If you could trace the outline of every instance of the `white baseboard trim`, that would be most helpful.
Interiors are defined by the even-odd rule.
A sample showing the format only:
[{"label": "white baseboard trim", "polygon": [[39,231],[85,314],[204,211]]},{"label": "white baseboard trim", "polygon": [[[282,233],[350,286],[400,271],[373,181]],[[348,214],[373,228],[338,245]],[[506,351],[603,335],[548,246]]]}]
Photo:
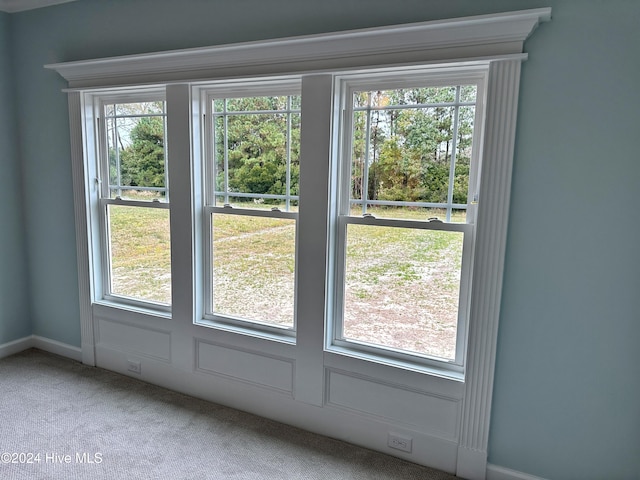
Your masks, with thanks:
[{"label": "white baseboard trim", "polygon": [[82,349],[71,345],[50,339],[44,337],[33,335],[33,347],[44,351],[62,356],[81,362],[82,360]]},{"label": "white baseboard trim", "polygon": [[529,474],[506,468],[491,464],[487,464],[487,471],[486,480],[546,480],[541,477],[534,476]]},{"label": "white baseboard trim", "polygon": [[81,348],[66,344],[58,341],[35,335],[31,335],[17,340],[0,345],[0,358],[12,355],[31,348],[37,348],[41,350],[69,358],[78,361],[82,361],[82,350]]},{"label": "white baseboard trim", "polygon": [[487,455],[486,451],[475,450],[459,446],[458,449],[456,475],[457,476],[466,480],[485,480],[487,469]]},{"label": "white baseboard trim", "polygon": [[33,347],[33,340],[32,336],[28,336],[0,345],[0,358],[2,358],[18,353],[22,351]]}]

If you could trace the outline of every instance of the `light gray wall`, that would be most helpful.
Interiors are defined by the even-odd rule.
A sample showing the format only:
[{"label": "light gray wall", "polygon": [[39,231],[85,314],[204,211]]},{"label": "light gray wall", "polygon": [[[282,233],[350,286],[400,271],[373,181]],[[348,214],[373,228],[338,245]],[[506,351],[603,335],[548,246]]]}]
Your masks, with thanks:
[{"label": "light gray wall", "polygon": [[13,82],[11,59],[11,42],[10,15],[0,12],[0,345],[31,334],[29,307],[26,277],[27,273],[24,243],[25,239],[23,225],[21,175],[17,151],[17,140],[16,136]]},{"label": "light gray wall", "polygon": [[637,207],[640,190],[640,63],[637,56],[640,43],[640,1],[554,1],[553,20],[534,35],[526,47],[531,56],[523,68],[510,219],[490,442],[490,461],[549,478],[640,479],[640,224]]},{"label": "light gray wall", "polygon": [[[637,49],[640,44],[640,3],[635,0],[473,0],[444,2],[433,0],[326,0],[319,2],[292,0],[109,0],[80,0],[73,3],[12,15],[17,63],[15,76],[19,97],[20,158],[25,172],[25,202],[33,333],[78,346],[80,338],[67,110],[63,79],[41,67],[47,63],[277,37],[548,6],[553,7],[553,21],[543,25],[525,46],[530,56],[523,69],[512,200],[490,442],[490,462],[547,478],[639,478],[640,410],[637,406],[640,394],[640,255],[637,248],[640,229],[636,207],[640,181],[640,165],[637,128],[640,124]],[[0,272],[0,285],[8,279]]]}]

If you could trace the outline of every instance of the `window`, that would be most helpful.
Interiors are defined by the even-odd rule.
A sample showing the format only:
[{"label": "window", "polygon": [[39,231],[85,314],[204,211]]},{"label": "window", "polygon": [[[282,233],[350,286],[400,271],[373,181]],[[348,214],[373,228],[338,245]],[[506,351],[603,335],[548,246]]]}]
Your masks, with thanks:
[{"label": "window", "polygon": [[[122,352],[136,353],[155,363],[153,376],[195,394],[228,402],[241,394],[247,410],[278,417],[295,410],[297,422],[310,429],[346,421],[357,428],[328,429],[334,434],[376,449],[390,428],[409,428],[421,438],[414,443],[416,458],[468,478],[485,478],[494,362],[499,318],[520,74],[524,43],[539,23],[550,19],[550,8],[309,36],[49,65],[68,81],[83,362],[121,369]],[[152,185],[148,177],[134,186],[121,163],[128,148],[125,118],[166,117],[170,162],[165,164],[164,184]],[[455,313],[447,320],[445,349],[434,349],[434,342],[405,344],[403,336],[419,324],[423,311],[405,299],[413,290],[434,285],[435,272],[443,267],[450,292],[447,309]],[[171,315],[153,315],[148,309],[170,309],[158,296],[132,288],[138,282],[118,284],[123,256],[115,248],[119,234],[132,251],[149,249],[148,240],[175,260],[161,272],[137,262],[138,271],[126,278],[171,279]],[[263,259],[272,260],[274,232],[296,232],[280,265],[288,265],[287,280],[270,289],[266,287],[272,267],[260,271]],[[263,151],[251,137],[234,137],[233,122],[253,124],[286,139]],[[141,214],[153,211],[171,220],[171,246],[162,244]],[[167,108],[113,114],[107,127],[105,106],[165,101]],[[287,315],[266,315],[255,305],[258,294],[244,288],[256,288],[283,303],[277,308]],[[245,254],[220,257],[227,233],[236,235]],[[409,314],[382,327],[369,319],[393,310]],[[262,109],[247,104],[259,98],[286,97],[285,103]],[[235,183],[257,165],[262,186]],[[413,426],[397,407],[399,401],[425,420]],[[135,213],[116,229],[115,215],[126,208]],[[297,120],[300,124],[300,182],[296,183],[297,156]],[[278,160],[277,174],[265,167],[267,152]],[[238,279],[244,259],[257,274]],[[434,118],[451,122],[440,130],[429,127]],[[394,285],[402,286],[389,303],[383,296]],[[109,144],[114,148],[113,176],[109,177]],[[433,254],[449,244],[447,261]],[[258,222],[265,222],[257,235],[245,235]],[[414,173],[416,155],[428,165]],[[245,158],[240,141],[255,150]],[[482,154],[482,181],[478,192],[480,150]],[[109,342],[102,341],[105,324],[110,330]],[[411,122],[414,136],[400,127]]]},{"label": "window", "polygon": [[103,298],[121,303],[167,310],[171,302],[171,271],[169,221],[169,190],[167,160],[165,153],[166,123],[165,101],[157,95],[147,95],[136,97],[98,97],[95,103],[98,133],[98,167],[97,177],[100,187],[101,226],[103,247],[102,256]]},{"label": "window", "polygon": [[266,82],[259,87],[210,89],[204,95],[206,123],[204,138],[207,150],[205,171],[206,199],[204,211],[205,223],[206,274],[205,317],[226,323],[245,325],[250,322],[252,328],[282,333],[293,332],[295,325],[296,258],[296,233],[298,213],[299,187],[300,114],[301,102],[298,82],[271,85]]},{"label": "window", "polygon": [[452,76],[442,76],[437,69],[395,78],[375,73],[343,77],[338,83],[342,96],[343,122],[340,129],[340,144],[336,225],[335,292],[333,345],[369,354],[422,363],[445,362],[462,368],[468,318],[474,231],[476,212],[472,199],[478,195],[478,155],[474,145],[474,133],[483,118],[478,98],[484,92],[483,76],[462,70]]}]

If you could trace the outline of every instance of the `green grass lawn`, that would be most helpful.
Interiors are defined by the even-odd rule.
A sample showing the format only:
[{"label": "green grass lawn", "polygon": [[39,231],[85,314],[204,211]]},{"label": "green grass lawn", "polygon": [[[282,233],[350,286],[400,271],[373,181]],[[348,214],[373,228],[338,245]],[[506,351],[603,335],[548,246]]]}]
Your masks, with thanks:
[{"label": "green grass lawn", "polygon": [[[446,358],[454,358],[462,245],[462,233],[349,224],[347,246],[344,327],[344,337],[351,339]],[[217,312],[292,328],[294,319],[295,220],[222,214],[215,214],[213,233],[214,305]],[[171,297],[169,211],[165,209],[118,206],[111,205],[110,210],[110,234],[112,257],[112,292],[120,295],[169,304]],[[429,212],[407,209],[395,210],[393,216],[412,219],[436,216],[444,218],[442,212]],[[384,216],[390,212],[378,209],[370,212],[377,216]],[[462,213],[453,221],[465,221]]]}]

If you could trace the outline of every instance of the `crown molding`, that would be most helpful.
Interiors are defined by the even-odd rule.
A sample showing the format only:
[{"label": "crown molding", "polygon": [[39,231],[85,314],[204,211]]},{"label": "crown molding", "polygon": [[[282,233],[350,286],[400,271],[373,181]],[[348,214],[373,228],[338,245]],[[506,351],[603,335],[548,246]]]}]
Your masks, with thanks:
[{"label": "crown molding", "polygon": [[522,54],[524,42],[539,24],[552,18],[550,7],[530,10],[339,32],[162,52],[44,65],[56,71],[67,80],[70,88],[109,87],[134,84],[222,78],[250,74],[276,74],[350,68],[366,65],[391,65],[515,54]]},{"label": "crown molding", "polygon": [[0,0],[0,10],[8,13],[12,13],[41,8],[59,4],[68,3],[77,0]]}]

